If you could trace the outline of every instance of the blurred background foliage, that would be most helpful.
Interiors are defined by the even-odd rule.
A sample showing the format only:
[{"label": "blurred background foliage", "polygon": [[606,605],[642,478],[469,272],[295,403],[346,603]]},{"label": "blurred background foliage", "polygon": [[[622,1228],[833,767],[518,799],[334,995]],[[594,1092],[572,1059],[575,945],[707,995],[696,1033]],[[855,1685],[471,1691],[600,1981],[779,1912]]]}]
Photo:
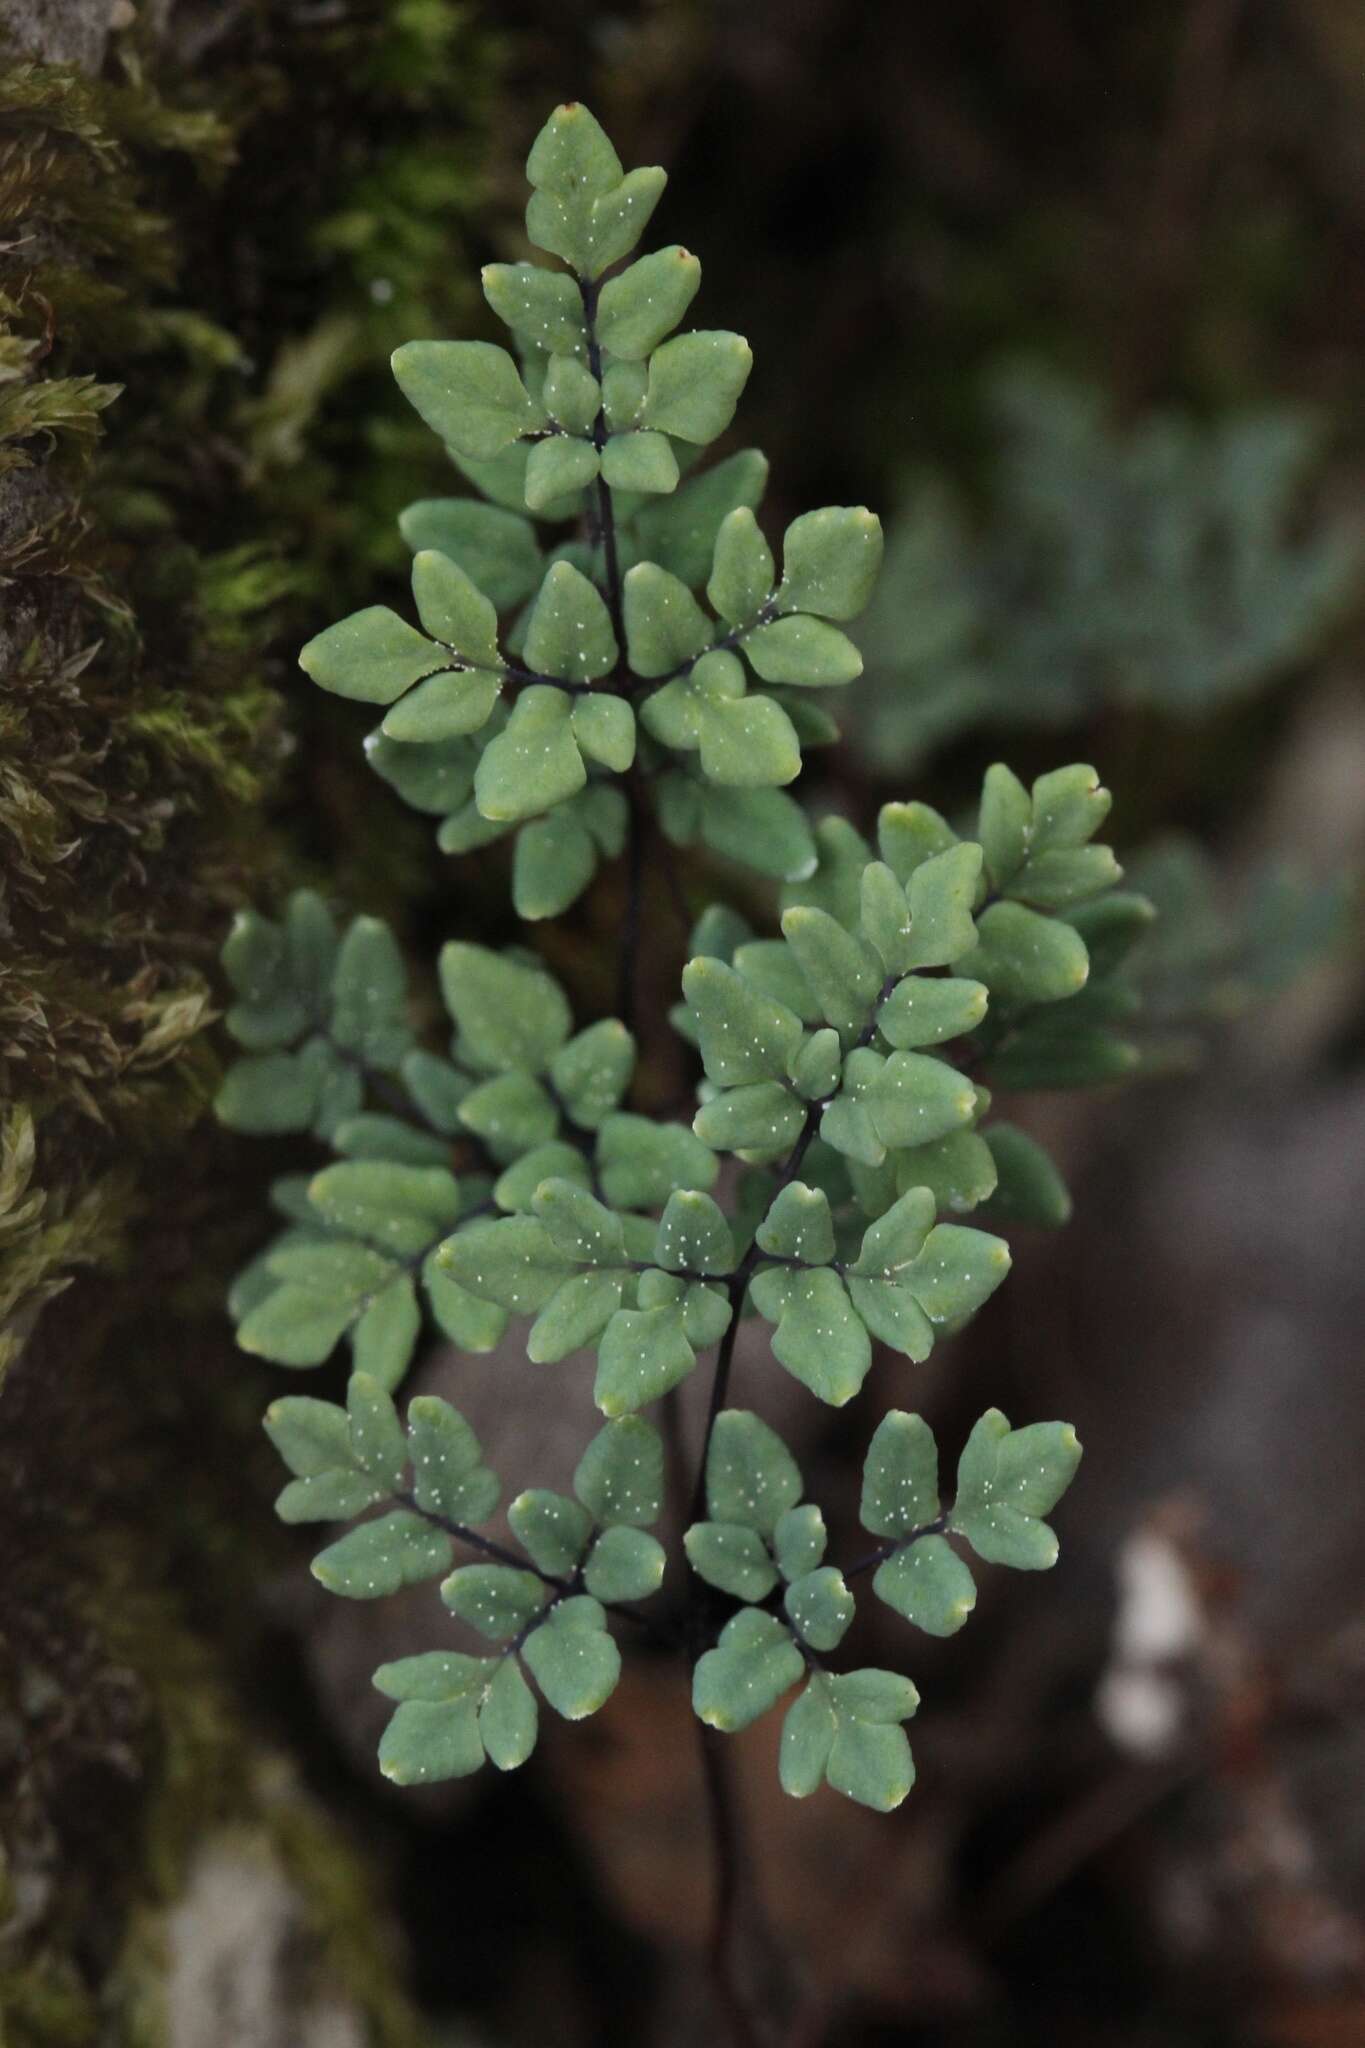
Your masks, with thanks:
[{"label": "blurred background foliage", "polygon": [[[746,332],[757,359],[740,426],[771,458],[770,529],[814,503],[867,501],[887,519],[888,563],[840,744],[813,764],[808,797],[865,822],[887,796],[922,795],[952,812],[1001,753],[1026,777],[1062,758],[1093,760],[1115,792],[1118,851],[1163,912],[1142,956],[1149,1076],[1124,1097],[1022,1107],[1068,1165],[1078,1223],[1034,1247],[970,1340],[913,1394],[941,1431],[995,1398],[1012,1414],[1075,1413],[1090,1452],[1047,1603],[988,1607],[978,1649],[926,1672],[942,1709],[921,1726],[922,1788],[890,1835],[768,1810],[749,1787],[771,1877],[766,1917],[810,1993],[790,2041],[1090,2044],[1334,2048],[1365,2032],[1365,1839],[1349,1789],[1365,1763],[1359,1369],[1365,1202],[1361,418],[1365,380],[1365,22],[1352,0],[1027,0],[932,9],[874,0],[162,0],[38,8],[6,0],[0,94],[0,566],[5,592],[0,828],[5,850],[0,1290],[13,1360],[0,1404],[0,1510],[5,1538],[0,2006],[16,2044],[703,2040],[689,1959],[705,1907],[706,1863],[669,1689],[645,1668],[597,1752],[539,1759],[526,1787],[401,1810],[370,1779],[358,1657],[321,1623],[264,1508],[270,1476],[253,1443],[265,1378],[228,1350],[215,1302],[259,1220],[264,1167],[203,1121],[218,1071],[213,956],[230,906],[320,879],[344,903],[398,917],[412,942],[506,931],[506,880],[493,857],[445,862],[359,760],[361,715],[302,684],[293,651],[323,621],[402,587],[395,510],[449,477],[388,377],[388,350],[419,335],[491,333],[477,266],[520,254],[525,148],[555,100],[586,98],[630,161],[668,165],[656,236],[696,244],[705,270],[696,319]],[[547,942],[590,1009],[611,1004],[620,881],[612,873]],[[450,1870],[476,1854],[489,1880],[452,1912]],[[811,1917],[813,1868],[843,1901],[830,1926]],[[838,1491],[839,1429],[808,1446]],[[659,1020],[678,960],[658,937]]]}]

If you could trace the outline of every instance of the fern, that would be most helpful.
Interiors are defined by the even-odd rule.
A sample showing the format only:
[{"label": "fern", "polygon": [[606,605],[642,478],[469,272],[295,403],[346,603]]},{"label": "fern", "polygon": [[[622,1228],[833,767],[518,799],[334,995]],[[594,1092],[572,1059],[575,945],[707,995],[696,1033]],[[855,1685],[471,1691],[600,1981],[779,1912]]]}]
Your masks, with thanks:
[{"label": "fern", "polygon": [[[862,668],[845,626],[867,603],[881,558],[881,527],[865,508],[823,508],[788,525],[777,560],[758,518],[767,465],[755,449],[700,467],[701,452],[729,428],[751,364],[738,334],[677,328],[699,287],[697,259],[676,246],[628,261],[665,183],[660,169],[626,172],[588,111],[563,106],[530,153],[529,235],[558,265],[492,265],[482,279],[518,357],[481,341],[409,342],[393,358],[398,384],[480,495],[418,501],[400,522],[413,553],[411,617],[373,606],[317,634],[300,658],[315,683],[380,712],[365,748],[376,774],[434,822],[446,853],[513,839],[513,905],[527,923],[559,916],[609,861],[627,856],[626,1016],[583,1020],[538,954],[450,939],[438,960],[449,1044],[418,1041],[401,952],[386,926],[362,916],[341,931],[319,896],[296,894],[277,923],[246,911],[228,939],[229,1028],[242,1050],[217,1106],[235,1130],[320,1140],[332,1163],[276,1184],[283,1230],[235,1284],[231,1304],[245,1350],[304,1371],[350,1345],[346,1405],[289,1394],[273,1402],[265,1424],[292,1475],[278,1504],[288,1522],[351,1523],[313,1563],[322,1586],[361,1600],[430,1581],[454,1621],[374,1676],[393,1706],[380,1767],[402,1784],[518,1767],[534,1750],[540,1706],[579,1720],[611,1696],[629,1640],[669,1649],[692,1668],[692,1703],[705,1730],[733,1731],[784,1703],[781,1782],[797,1798],[822,1786],[883,1811],[910,1791],[913,1682],[839,1659],[861,1592],[933,1636],[954,1634],[971,1614],[980,1567],[1048,1568],[1058,1549],[1048,1521],[1081,1452],[1068,1425],[981,1416],[942,1489],[937,1444],[921,1416],[892,1408],[869,1430],[857,1540],[842,1562],[790,1450],[764,1418],[761,1374],[735,1403],[735,1337],[746,1316],[768,1325],[773,1363],[828,1406],[854,1402],[880,1344],[916,1365],[971,1318],[1007,1276],[1007,1226],[1064,1221],[1070,1201],[1052,1160],[996,1109],[1000,1090],[1107,1082],[1133,1066],[1125,961],[1152,918],[1098,838],[1110,801],[1090,767],[1062,767],[1027,787],[998,765],[962,833],[923,801],[886,804],[869,838],[839,817],[813,823],[791,792],[805,749],[835,736],[826,701]],[[700,1058],[695,1115],[669,1122],[630,1107],[639,1051],[632,1012],[646,827],[678,848],[709,848],[778,890],[775,926],[713,903],[697,922],[671,1025]],[[430,1395],[395,1404],[425,1330],[472,1354],[497,1346],[514,1325],[532,1370],[558,1366],[597,1410],[569,1495],[502,1481],[457,1409]],[[704,1446],[669,1547],[660,1403],[697,1371],[709,1380]]]},{"label": "fern", "polygon": [[869,674],[854,738],[881,769],[905,770],[938,746],[982,725],[1061,726],[1111,704],[1146,705],[1182,719],[1196,718],[1278,681],[1316,650],[1358,586],[1360,540],[1342,519],[1303,521],[1303,503],[1320,441],[1311,419],[1288,409],[1247,410],[1208,427],[1158,412],[1120,430],[1097,393],[1037,367],[1017,366],[996,377],[989,396],[1000,445],[990,515],[979,522],[941,481],[927,477],[912,492],[896,527],[881,595],[866,624]]}]

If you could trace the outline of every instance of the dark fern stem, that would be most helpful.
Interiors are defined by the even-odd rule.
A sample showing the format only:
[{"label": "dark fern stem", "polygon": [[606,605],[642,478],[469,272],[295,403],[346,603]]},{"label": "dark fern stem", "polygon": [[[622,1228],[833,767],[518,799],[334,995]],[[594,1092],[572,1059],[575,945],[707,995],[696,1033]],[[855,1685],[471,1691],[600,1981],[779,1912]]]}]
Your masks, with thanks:
[{"label": "dark fern stem", "polygon": [[739,1822],[730,1779],[729,1761],[723,1749],[724,1737],[698,1719],[699,1749],[713,1849],[715,1893],[711,1930],[708,1945],[708,1963],[718,2005],[725,2019],[734,2048],[760,2048],[762,2039],[736,1975],[735,1956],[740,1888],[743,1874],[743,1853]]},{"label": "dark fern stem", "polygon": [[[714,1896],[708,1958],[716,1999],[735,2048],[761,2048],[759,2034],[735,1976],[734,1958],[737,1930],[737,1906],[743,1866],[739,1818],[719,1737],[698,1720],[702,1769],[706,1790],[714,1875]],[[618,1015],[628,1030],[636,1030],[638,969],[642,927],[646,814],[635,777],[627,782],[626,893],[619,960]],[[627,665],[619,549],[611,490],[599,474],[595,489],[595,539],[601,547],[606,600],[619,652],[615,684],[628,699],[632,687]],[[693,1520],[698,1519],[697,1500],[704,1502],[706,1458],[716,1417],[725,1401],[742,1300],[751,1269],[747,1260],[731,1284],[732,1319],[719,1348],[706,1426],[695,1479]],[[597,282],[579,276],[590,373],[601,382],[601,354],[596,332]],[[785,1178],[795,1175],[819,1117],[809,1122],[789,1162]],[[604,413],[600,410],[593,429],[594,445],[601,451],[608,435]],[[694,1633],[700,1616],[694,1587],[689,1626]]]},{"label": "dark fern stem", "polygon": [[[619,959],[618,1014],[628,1030],[635,1030],[644,866],[644,835],[646,822],[633,779],[627,785],[628,808],[625,852],[627,893]],[[628,699],[631,693],[626,657],[619,547],[611,489],[599,473],[595,486],[595,537],[602,551],[606,601],[619,654],[614,681],[619,694]],[[595,327],[599,284],[580,275],[577,280],[583,305],[589,372],[600,384],[602,373],[601,351]],[[592,430],[593,443],[600,454],[609,436],[604,410],[599,411]]]},{"label": "dark fern stem", "polygon": [[[740,1830],[727,1764],[716,1733],[699,1720],[698,1728],[712,1839],[715,1886],[713,1922],[708,1954],[718,2002],[726,2014],[736,2048],[758,2048],[759,2038],[734,1975],[736,1908],[742,1874]],[[743,1301],[753,1272],[763,1256],[756,1243],[752,1245],[729,1282],[731,1319],[718,1348],[708,1405],[707,1419],[694,1480],[688,1520],[692,1524],[705,1518],[707,1460],[716,1421],[726,1404]],[[808,1111],[806,1122],[779,1177],[779,1187],[794,1180],[816,1133],[824,1104],[815,1102]],[[695,1577],[691,1584],[692,1630],[700,1637],[703,1631],[705,1590]]]},{"label": "dark fern stem", "polygon": [[[715,1916],[709,1953],[718,1999],[729,2016],[736,2044],[749,2044],[758,2040],[733,1977],[732,1956],[736,1899],[740,1880],[739,1828],[726,1769],[712,1732],[699,1722],[716,1872]],[[719,1344],[708,1404],[707,1418],[689,1505],[688,1523],[702,1521],[706,1511],[706,1465],[716,1422],[727,1402],[743,1302],[752,1276],[765,1256],[755,1240],[728,1283],[731,1320]],[[796,1179],[817,1133],[826,1103],[818,1099],[808,1106],[804,1124],[778,1177],[775,1194]],[[700,1622],[699,1581],[692,1584],[692,1621],[695,1629]],[[868,1044],[875,1032],[876,1003],[858,1044]],[[890,978],[878,997],[878,1003],[895,982]]]},{"label": "dark fern stem", "polygon": [[627,882],[625,910],[621,936],[618,977],[618,1014],[628,1030],[635,1032],[637,1021],[637,971],[641,939],[646,821],[635,784],[627,783],[627,833],[625,853]]}]

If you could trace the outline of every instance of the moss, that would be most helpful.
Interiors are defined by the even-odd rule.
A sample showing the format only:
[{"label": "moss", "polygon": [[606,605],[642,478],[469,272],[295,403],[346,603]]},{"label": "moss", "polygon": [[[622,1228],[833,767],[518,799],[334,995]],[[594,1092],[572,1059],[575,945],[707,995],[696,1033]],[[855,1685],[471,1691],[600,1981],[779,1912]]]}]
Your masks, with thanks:
[{"label": "moss", "polygon": [[97,2002],[77,1978],[72,1963],[66,1958],[41,1955],[21,1964],[0,1968],[0,2014],[5,2018],[9,2048],[82,2048],[96,2040],[99,2021]]},{"label": "moss", "polygon": [[463,317],[467,287],[447,248],[475,195],[490,75],[483,40],[451,0],[352,9],[338,26],[264,0],[213,23],[214,50],[177,75],[143,26],[115,39],[110,77],[0,58],[0,581],[0,853],[7,870],[6,974],[0,981],[0,1376],[0,1552],[0,1752],[20,1760],[0,1804],[9,1864],[0,1904],[0,2003],[7,2045],[158,2042],[167,1917],[211,1844],[254,1839],[297,1890],[325,1976],[346,1991],[380,2048],[417,2039],[364,1856],[276,1758],[243,1706],[260,1622],[239,1589],[277,1557],[253,1458],[261,1396],[205,1314],[252,1225],[234,1153],[206,1116],[217,1082],[213,962],[232,907],[283,892],[349,830],[326,713],[290,740],[289,677],[312,591],[362,584],[393,551],[364,484],[352,498],[339,479],[359,467],[394,501],[408,440],[382,367],[394,339]]},{"label": "moss", "polygon": [[202,1118],[215,1076],[203,1044],[216,939],[236,902],[275,895],[297,878],[298,854],[261,823],[267,799],[287,790],[298,842],[339,853],[339,883],[411,870],[418,835],[406,827],[353,848],[353,769],[332,741],[336,715],[310,707],[292,758],[281,710],[315,593],[359,587],[399,558],[392,514],[432,455],[419,428],[399,419],[386,359],[397,340],[458,325],[469,312],[468,266],[456,260],[462,218],[478,199],[492,75],[485,39],[453,0],[359,7],[330,23],[266,1],[233,12],[213,37],[213,60],[175,75],[145,28],[116,39],[116,78],[24,61],[5,66],[0,141],[0,492],[0,569],[9,599],[0,736],[0,832],[13,872],[9,972],[0,991],[0,1080],[31,1120],[46,1230],[25,1227],[22,1258],[8,1264],[0,1235],[0,1307],[18,1338],[77,1259],[100,1261],[184,1190],[165,1176],[165,1148]]},{"label": "moss", "polygon": [[407,1998],[396,1990],[392,1948],[372,1874],[358,1854],[344,1843],[316,1806],[288,1796],[275,1802],[267,1814],[272,1841],[307,1906],[327,1960],[329,1976],[369,2018],[378,2048],[414,2048],[427,2036]]},{"label": "moss", "polygon": [[[15,1109],[10,1143],[35,1191],[6,1252],[0,1297],[19,1335],[75,1262],[109,1259],[144,1207],[130,1150],[142,1122],[154,1136],[185,1128],[204,1109],[205,1084],[179,1054],[209,1021],[208,984],[190,941],[227,893],[211,865],[233,866],[237,807],[261,799],[278,752],[276,697],[261,662],[280,582],[224,583],[180,548],[182,570],[152,618],[139,603],[139,569],[116,517],[100,515],[96,494],[143,467],[159,436],[168,447],[177,422],[155,428],[127,385],[164,361],[169,339],[161,296],[173,279],[176,241],[168,220],[145,202],[143,152],[189,152],[197,175],[217,176],[232,150],[228,126],[203,112],[176,110],[146,84],[94,82],[65,67],[18,63],[5,71],[0,197],[8,229],[2,280],[13,378],[0,391],[1,569],[8,591],[4,712],[0,720],[0,829],[9,853],[9,967],[0,1001],[5,1083]],[[164,518],[175,524],[181,507],[162,490]],[[98,375],[81,361],[99,347]]]},{"label": "moss", "polygon": [[[9,1859],[0,1917],[0,2005],[13,2043],[40,2048],[92,2038],[129,2048],[160,2043],[168,1963],[212,1935],[212,1915],[196,1904],[196,1876],[233,1846],[267,1861],[300,1941],[281,1944],[291,1998],[341,1998],[363,2017],[375,2048],[409,2048],[423,2036],[402,1985],[376,1874],[342,1825],[301,1788],[297,1772],[243,1707],[240,1680],[254,1660],[252,1620],[240,1588],[281,1567],[286,1545],[265,1511],[262,1456],[225,1464],[220,1449],[237,1423],[220,1392],[227,1342],[172,1317],[145,1320],[131,1345],[114,1344],[105,1316],[85,1366],[35,1374],[27,1356],[6,1390],[6,1432],[0,1450],[0,1548],[8,1561],[0,1596],[0,1753],[7,1759],[0,1824]],[[33,1355],[51,1364],[51,1346],[78,1324],[71,1295],[54,1306]],[[66,1454],[36,1477],[34,1446],[59,1445]],[[176,1376],[189,1340],[197,1373]]]}]

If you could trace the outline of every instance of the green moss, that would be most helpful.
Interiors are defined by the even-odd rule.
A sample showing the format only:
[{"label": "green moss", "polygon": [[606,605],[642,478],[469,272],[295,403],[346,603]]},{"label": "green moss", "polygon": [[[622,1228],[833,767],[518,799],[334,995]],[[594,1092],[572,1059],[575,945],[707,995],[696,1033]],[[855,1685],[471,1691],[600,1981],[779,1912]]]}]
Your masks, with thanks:
[{"label": "green moss", "polygon": [[[107,1261],[143,1207],[130,1145],[143,1118],[150,1133],[183,1128],[201,1111],[205,1091],[178,1056],[209,1021],[208,984],[186,940],[215,910],[204,869],[231,856],[237,806],[261,800],[277,749],[275,696],[262,664],[280,581],[231,582],[197,573],[194,553],[153,617],[142,615],[136,559],[97,493],[144,469],[159,440],[168,463],[179,423],[153,424],[146,365],[166,349],[166,309],[157,302],[174,277],[175,237],[169,220],[146,202],[144,152],[189,152],[198,175],[218,175],[231,151],[231,130],[216,116],[173,108],[146,83],[95,83],[64,67],[17,64],[5,71],[0,187],[12,236],[2,264],[11,381],[0,390],[0,474],[8,477],[0,560],[9,599],[0,741],[0,830],[11,858],[10,961],[0,1011],[15,1158],[23,1154],[28,1191],[0,1245],[0,1303],[9,1324],[9,1354],[53,1289],[83,1261]],[[180,523],[175,494],[157,493],[166,525]]]},{"label": "green moss", "polygon": [[271,1839],[308,1909],[326,1956],[329,1976],[370,2019],[377,2048],[414,2048],[428,2036],[408,2000],[396,1987],[392,1949],[372,1873],[315,1806],[286,1795],[267,1810]]},{"label": "green moss", "polygon": [[347,2001],[363,2016],[374,2048],[416,2048],[427,2036],[396,1976],[394,1947],[380,1891],[357,1846],[300,1786],[293,1768],[246,1732],[210,1655],[165,1603],[145,1591],[145,1557],[112,1593],[109,1611],[118,1616],[108,1647],[147,1683],[155,1723],[162,1733],[158,1787],[144,1819],[137,1898],[103,2002],[118,2013],[119,2039],[131,2048],[164,2048],[167,1968],[173,1946],[167,1915],[183,1906],[196,1869],[218,1857],[260,1868],[262,1882],[287,1882],[314,1953],[301,1974],[320,1999]]},{"label": "green moss", "polygon": [[238,1534],[260,1402],[195,1302],[215,1302],[250,1225],[231,1148],[204,1123],[217,1082],[214,957],[232,906],[285,891],[347,827],[329,726],[314,713],[291,741],[293,649],[307,632],[311,592],[363,583],[394,548],[371,510],[383,488],[347,497],[337,479],[358,466],[396,483],[407,453],[383,367],[391,328],[460,321],[469,290],[448,249],[477,191],[490,79],[484,40],[452,0],[355,12],[330,25],[262,0],[185,77],[172,77],[144,27],[114,39],[117,79],[0,60],[0,578],[0,853],[7,871],[6,974],[0,988],[0,1374],[6,1372],[0,1475],[0,1732],[21,1732],[31,1765],[5,1794],[0,1829],[10,1853],[0,1998],[6,2048],[161,2042],[166,1917],[208,1844],[254,1839],[295,1885],[329,1978],[361,2009],[378,2048],[407,2048],[419,2035],[386,1946],[383,1914],[358,1849],[266,1750],[239,1700],[256,1625],[239,1583],[268,1565]]},{"label": "green moss", "polygon": [[[30,1116],[44,1227],[24,1221],[18,1252],[0,1233],[0,1305],[14,1345],[77,1258],[107,1262],[120,1236],[184,1194],[165,1174],[164,1145],[195,1126],[213,1089],[212,1058],[198,1049],[212,1017],[207,963],[233,903],[282,891],[298,874],[297,856],[261,821],[289,761],[282,712],[315,592],[357,586],[400,554],[390,511],[410,494],[416,430],[400,423],[384,365],[397,338],[458,324],[469,310],[467,267],[452,259],[462,219],[478,196],[492,76],[483,38],[453,0],[408,0],[396,7],[310,24],[269,3],[248,11],[214,47],[214,64],[172,79],[144,30],[116,39],[122,77],[93,80],[66,66],[6,66],[0,144],[0,210],[11,230],[0,285],[0,465],[22,488],[0,525],[0,567],[10,600],[0,732],[0,837],[13,854],[11,969],[0,995],[1,1082]],[[316,839],[344,841],[350,805],[329,722],[308,708],[288,791],[292,809]],[[355,848],[356,871],[412,871],[405,836],[375,832],[376,863]],[[262,175],[277,203],[259,206]]]},{"label": "green moss", "polygon": [[97,2002],[81,1982],[68,1958],[44,1954],[0,1969],[0,2015],[5,2019],[7,2048],[82,2048],[96,2040],[99,2018]]},{"label": "green moss", "polygon": [[[279,1569],[284,1554],[263,1512],[245,1535],[232,1518],[254,1468],[246,1451],[229,1471],[219,1454],[236,1412],[214,1395],[225,1349],[199,1333],[193,1355],[206,1380],[175,1374],[185,1354],[186,1325],[149,1319],[120,1350],[101,1326],[90,1359],[64,1375],[53,1370],[50,1342],[72,1323],[70,1297],[49,1319],[32,1354],[50,1368],[36,1375],[27,1356],[6,1393],[7,1431],[0,1457],[0,1545],[9,1562],[0,1596],[6,1655],[0,1674],[0,1747],[23,1760],[0,1793],[0,1833],[10,1856],[7,1896],[0,1895],[0,2006],[15,2042],[41,2048],[92,2038],[136,2048],[161,2048],[167,1961],[211,1937],[212,1914],[195,1922],[196,1874],[234,1844],[267,1865],[307,1940],[298,1995],[342,1995],[364,2017],[375,2048],[410,2048],[422,2036],[399,1979],[377,1880],[343,1826],[321,1808],[244,1712],[234,1681],[253,1649],[240,1584]],[[23,1487],[41,1445],[60,1445],[66,1455],[38,1487]]]}]

